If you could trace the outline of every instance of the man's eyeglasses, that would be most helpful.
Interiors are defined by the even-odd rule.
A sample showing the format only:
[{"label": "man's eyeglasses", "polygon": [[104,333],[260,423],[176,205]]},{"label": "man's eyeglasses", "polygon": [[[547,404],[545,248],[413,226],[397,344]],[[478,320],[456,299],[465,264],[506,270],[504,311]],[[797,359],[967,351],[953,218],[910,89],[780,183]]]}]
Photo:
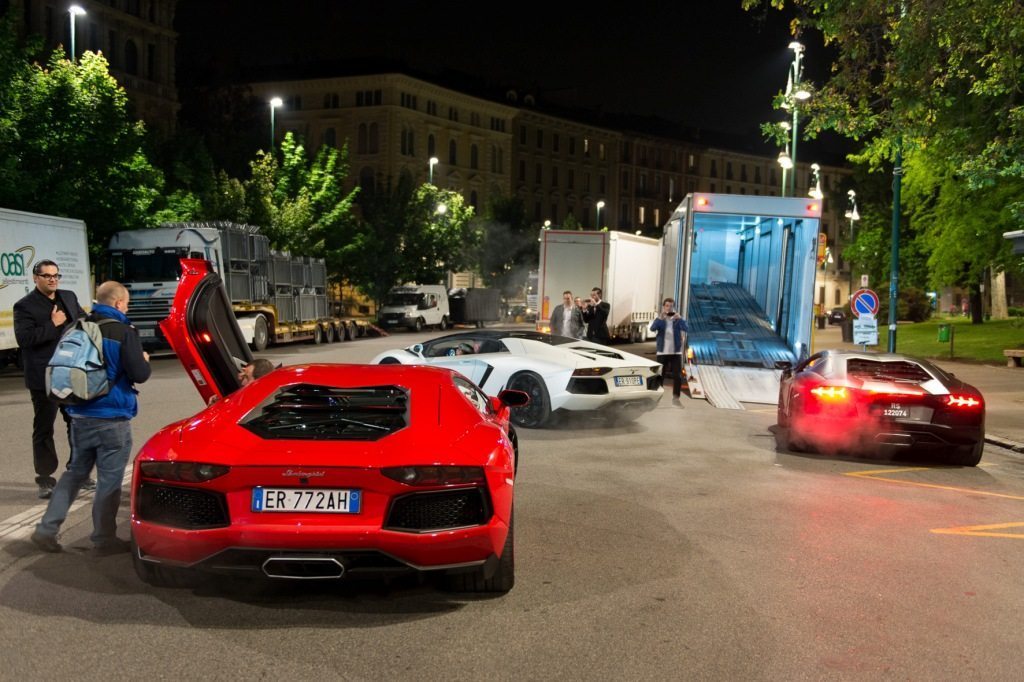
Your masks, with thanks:
[{"label": "man's eyeglasses", "polygon": [[63,277],[60,273],[54,274],[40,273],[36,276],[49,280],[59,280]]}]

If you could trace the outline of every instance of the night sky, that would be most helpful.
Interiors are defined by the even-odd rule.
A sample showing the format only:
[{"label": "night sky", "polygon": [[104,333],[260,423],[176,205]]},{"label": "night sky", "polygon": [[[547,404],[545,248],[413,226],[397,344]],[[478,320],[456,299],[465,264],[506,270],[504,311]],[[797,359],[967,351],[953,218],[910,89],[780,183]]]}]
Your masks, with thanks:
[{"label": "night sky", "polygon": [[[771,98],[784,87],[791,58],[787,17],[778,11],[743,12],[737,0],[620,3],[614,13],[601,10],[595,2],[521,2],[505,13],[505,5],[461,2],[365,2],[317,0],[180,0],[177,6],[179,85],[206,84],[280,76],[279,67],[310,67],[316,75],[330,75],[331,67],[379,62],[406,67],[415,76],[466,74],[499,92],[512,88],[562,106],[657,117],[694,127],[760,139],[759,123],[782,118],[771,107]],[[822,79],[828,70],[819,37],[807,34],[806,77]]]}]

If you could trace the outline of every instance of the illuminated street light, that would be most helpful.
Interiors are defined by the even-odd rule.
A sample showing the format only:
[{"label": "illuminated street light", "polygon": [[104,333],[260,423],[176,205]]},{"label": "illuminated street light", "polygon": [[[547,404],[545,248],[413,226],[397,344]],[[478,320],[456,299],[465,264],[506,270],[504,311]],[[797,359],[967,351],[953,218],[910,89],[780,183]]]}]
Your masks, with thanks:
[{"label": "illuminated street light", "polygon": [[551,220],[545,220],[543,226],[544,229],[547,230],[551,229]]},{"label": "illuminated street light", "polygon": [[436,157],[431,157],[428,162],[429,168],[429,183],[433,185],[433,177],[434,167],[439,163],[439,159]]},{"label": "illuminated street light", "polygon": [[440,215],[444,215],[447,211],[447,207],[445,203],[441,203],[437,206],[436,211],[436,213]]},{"label": "illuminated street light", "polygon": [[[855,223],[860,220],[856,202],[856,191],[851,188],[848,192],[848,198],[849,206],[843,215],[850,220],[850,225],[849,240],[852,245]],[[853,293],[853,270],[852,263],[848,263],[849,273],[849,290],[851,298]]]},{"label": "illuminated street light", "polygon": [[80,15],[86,15],[86,11],[81,7],[77,5],[72,5],[68,8],[70,23],[70,37],[71,59],[72,64],[76,61],[76,48],[75,44],[76,24],[76,18]]},{"label": "illuminated street light", "polygon": [[276,143],[275,130],[275,112],[276,108],[283,106],[283,100],[279,97],[275,97],[269,100],[270,112],[270,121],[271,143],[271,152],[273,152]]},{"label": "illuminated street light", "polygon": [[819,200],[823,200],[823,193],[821,189],[820,167],[818,163],[813,163],[811,167],[813,178],[812,186],[807,194],[812,198]]},{"label": "illuminated street light", "polygon": [[[803,68],[802,57],[805,48],[799,41],[792,41],[788,46],[794,53],[794,59],[791,65],[788,77],[783,108],[792,111],[792,123],[789,158],[794,170],[789,179],[788,196],[795,196],[796,186],[797,142],[798,138],[799,102],[808,100],[812,94],[806,88],[802,87],[801,82]],[[786,196],[785,190],[782,196]]]},{"label": "illuminated street light", "polygon": [[596,229],[600,230],[600,216],[601,210],[605,205],[605,201],[601,200],[596,203]]}]

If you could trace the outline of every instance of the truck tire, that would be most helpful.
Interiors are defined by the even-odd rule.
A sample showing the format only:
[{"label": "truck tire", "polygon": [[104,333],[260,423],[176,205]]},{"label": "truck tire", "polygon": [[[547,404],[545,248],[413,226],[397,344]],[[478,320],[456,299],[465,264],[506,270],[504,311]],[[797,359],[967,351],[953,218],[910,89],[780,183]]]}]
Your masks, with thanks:
[{"label": "truck tire", "polygon": [[417,332],[421,332],[424,326],[424,320],[421,318],[417,318],[414,325],[413,330]]},{"label": "truck tire", "polygon": [[325,339],[326,343],[330,344],[335,342],[337,338],[336,330],[333,324],[327,324],[325,327]]},{"label": "truck tire", "polygon": [[311,340],[312,344],[316,345],[320,345],[324,340],[324,330],[319,324],[315,324],[313,336]]},{"label": "truck tire", "polygon": [[449,325],[448,316],[443,316],[439,325],[440,331],[444,331],[448,329]]},{"label": "truck tire", "polygon": [[256,352],[263,352],[267,347],[269,339],[268,328],[266,318],[262,315],[257,315],[255,319],[254,328],[254,336],[252,345],[252,349]]}]

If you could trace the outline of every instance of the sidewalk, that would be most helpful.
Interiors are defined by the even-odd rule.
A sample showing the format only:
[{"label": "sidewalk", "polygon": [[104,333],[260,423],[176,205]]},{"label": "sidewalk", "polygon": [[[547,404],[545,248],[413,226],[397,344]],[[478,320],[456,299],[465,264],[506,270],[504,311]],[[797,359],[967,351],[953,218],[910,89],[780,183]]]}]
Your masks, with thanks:
[{"label": "sidewalk", "polygon": [[[986,442],[1024,453],[1024,368],[1016,368],[941,360],[932,360],[936,365],[979,389],[984,397],[986,404]],[[827,325],[823,330],[813,329],[812,351],[816,352],[828,348],[862,348],[851,343],[841,342],[841,327]],[[883,347],[869,347],[868,350],[885,351]]]}]

